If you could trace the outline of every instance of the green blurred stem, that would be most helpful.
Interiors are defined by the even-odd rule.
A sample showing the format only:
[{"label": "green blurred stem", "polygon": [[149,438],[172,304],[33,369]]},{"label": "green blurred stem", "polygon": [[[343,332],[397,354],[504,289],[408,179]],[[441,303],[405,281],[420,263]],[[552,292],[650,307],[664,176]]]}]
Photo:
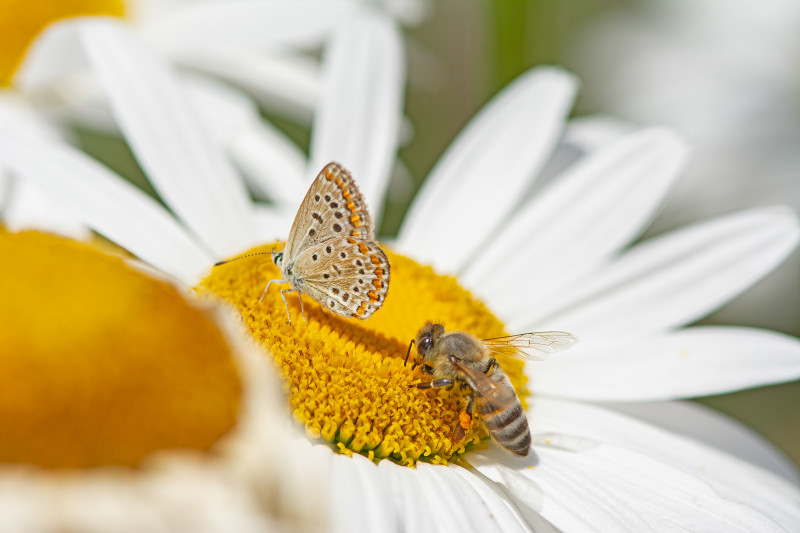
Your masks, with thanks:
[{"label": "green blurred stem", "polygon": [[492,79],[494,91],[499,90],[527,67],[526,35],[526,26],[529,8],[532,0],[489,0],[494,47],[494,56],[492,60]]}]

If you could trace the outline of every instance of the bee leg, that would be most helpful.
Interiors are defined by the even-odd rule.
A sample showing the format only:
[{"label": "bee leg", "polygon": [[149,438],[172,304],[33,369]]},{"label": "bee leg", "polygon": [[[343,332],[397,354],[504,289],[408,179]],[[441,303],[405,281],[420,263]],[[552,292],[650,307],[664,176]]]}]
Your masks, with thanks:
[{"label": "bee leg", "polygon": [[490,356],[488,365],[484,373],[488,375],[491,375],[491,371],[497,366],[499,366],[499,364],[496,360],[495,358],[491,357]]},{"label": "bee leg", "polygon": [[453,453],[460,444],[462,443],[471,427],[472,421],[472,415],[475,403],[475,395],[470,393],[467,407],[464,412],[459,413],[459,423],[454,426],[452,434],[452,445],[449,452]]},{"label": "bee leg", "polygon": [[413,385],[417,388],[422,389],[439,388],[446,387],[454,385],[454,380],[447,378],[442,378],[427,382],[423,382]]},{"label": "bee leg", "polygon": [[428,365],[424,364],[422,366],[422,371],[425,373],[432,375],[434,374],[434,368]]}]

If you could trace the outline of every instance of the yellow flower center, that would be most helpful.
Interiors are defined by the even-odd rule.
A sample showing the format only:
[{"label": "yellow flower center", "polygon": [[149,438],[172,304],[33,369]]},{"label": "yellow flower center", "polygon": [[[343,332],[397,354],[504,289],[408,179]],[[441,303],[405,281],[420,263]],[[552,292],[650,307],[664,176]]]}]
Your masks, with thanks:
[{"label": "yellow flower center", "polygon": [[29,47],[39,33],[51,23],[56,21],[74,17],[95,15],[122,16],[124,12],[124,3],[120,0],[26,0],[0,0],[0,87],[10,85],[14,74],[21,63]]},{"label": "yellow flower center", "polygon": [[126,265],[122,260],[76,242],[36,232],[11,234],[0,231],[0,393],[0,463],[28,464],[53,469],[96,467],[106,465],[137,466],[155,451],[171,449],[208,450],[236,424],[242,391],[239,376],[228,343],[210,315],[194,306],[171,285],[150,278]]},{"label": "yellow flower center", "polygon": [[[201,284],[200,289],[217,294],[238,308],[248,329],[273,355],[285,381],[294,418],[304,425],[309,436],[329,441],[342,453],[360,453],[374,460],[388,458],[398,463],[411,466],[418,460],[444,464],[489,436],[478,418],[463,439],[457,437],[456,429],[466,405],[467,391],[438,389],[420,390],[409,385],[431,378],[403,363],[410,341],[427,320],[437,320],[449,330],[465,330],[480,338],[496,337],[505,334],[502,323],[489,312],[486,306],[460,287],[455,278],[438,275],[431,269],[403,256],[388,252],[391,269],[389,293],[383,307],[368,320],[344,319],[323,310],[307,296],[303,298],[306,322],[302,317],[297,293],[286,294],[291,316],[290,325],[279,290],[288,286],[271,287],[263,300],[259,299],[268,281],[282,277],[269,256],[256,256],[218,266]],[[518,392],[524,392],[526,380],[520,361],[503,360],[502,365]],[[280,249],[282,244],[254,248],[248,253]]]}]

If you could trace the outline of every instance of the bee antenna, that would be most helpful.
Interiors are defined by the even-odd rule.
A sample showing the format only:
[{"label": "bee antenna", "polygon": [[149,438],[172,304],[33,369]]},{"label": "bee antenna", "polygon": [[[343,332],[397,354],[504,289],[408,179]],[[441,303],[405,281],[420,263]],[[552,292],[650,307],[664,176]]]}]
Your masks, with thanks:
[{"label": "bee antenna", "polygon": [[275,249],[270,252],[255,252],[236,257],[229,259],[216,262],[213,266],[219,266],[230,262],[249,257],[257,255],[275,255]]},{"label": "bee antenna", "polygon": [[404,366],[406,366],[407,361],[409,357],[412,345],[416,344],[414,339],[412,339],[409,345],[408,349],[404,362]]}]

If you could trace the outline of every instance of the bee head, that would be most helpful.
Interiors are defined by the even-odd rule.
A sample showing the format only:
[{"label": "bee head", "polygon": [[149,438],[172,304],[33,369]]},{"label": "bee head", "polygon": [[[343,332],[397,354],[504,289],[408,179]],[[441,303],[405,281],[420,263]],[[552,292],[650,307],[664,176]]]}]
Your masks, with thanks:
[{"label": "bee head", "polygon": [[445,329],[441,324],[429,322],[419,331],[416,340],[418,354],[419,353],[424,359],[430,351],[444,333]]}]

